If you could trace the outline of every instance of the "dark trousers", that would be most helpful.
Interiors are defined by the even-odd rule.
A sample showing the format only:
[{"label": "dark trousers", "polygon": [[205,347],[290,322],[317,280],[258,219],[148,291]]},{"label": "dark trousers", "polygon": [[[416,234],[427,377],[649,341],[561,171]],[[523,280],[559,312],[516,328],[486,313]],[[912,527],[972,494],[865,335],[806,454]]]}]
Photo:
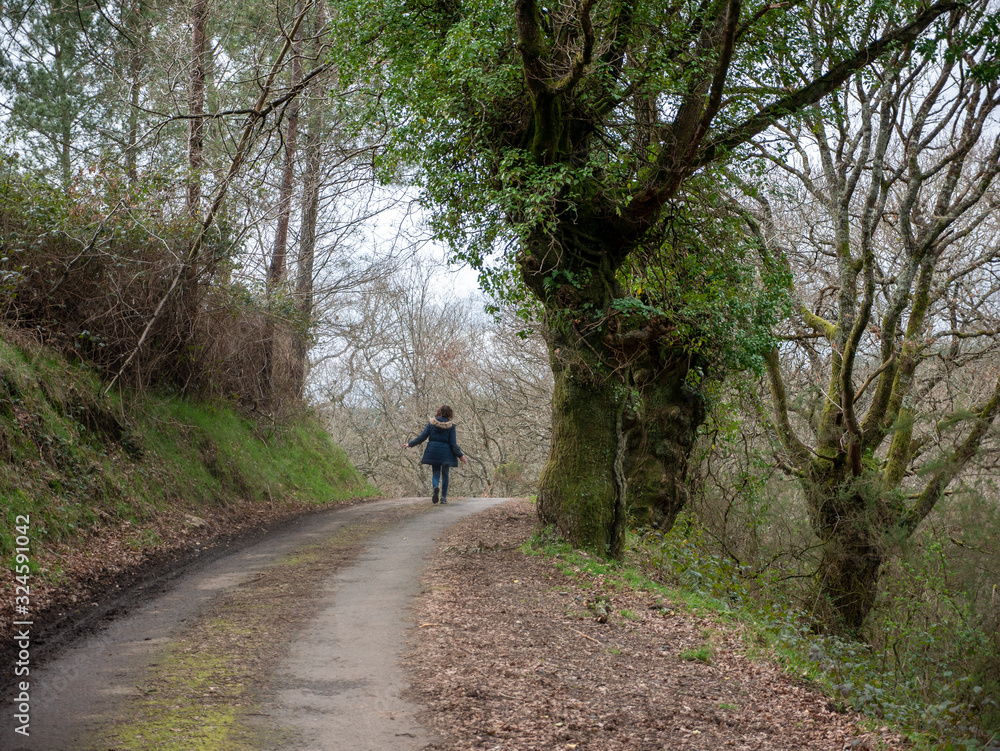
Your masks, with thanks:
[{"label": "dark trousers", "polygon": [[449,475],[450,465],[433,464],[432,467],[432,487],[441,487],[441,500],[445,499],[447,496],[449,480]]}]

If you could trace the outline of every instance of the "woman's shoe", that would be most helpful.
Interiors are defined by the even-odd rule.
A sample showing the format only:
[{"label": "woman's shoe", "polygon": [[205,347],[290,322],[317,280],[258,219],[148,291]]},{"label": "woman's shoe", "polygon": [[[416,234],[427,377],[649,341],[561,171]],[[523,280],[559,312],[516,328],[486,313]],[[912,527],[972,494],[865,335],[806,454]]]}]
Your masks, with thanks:
[{"label": "woman's shoe", "polygon": [[445,505],[449,502],[444,498],[443,497],[440,501],[441,505]]},{"label": "woman's shoe", "polygon": [[[436,505],[439,501],[439,495],[440,489],[434,486],[432,494],[432,503]],[[446,503],[446,500],[441,502]]]}]

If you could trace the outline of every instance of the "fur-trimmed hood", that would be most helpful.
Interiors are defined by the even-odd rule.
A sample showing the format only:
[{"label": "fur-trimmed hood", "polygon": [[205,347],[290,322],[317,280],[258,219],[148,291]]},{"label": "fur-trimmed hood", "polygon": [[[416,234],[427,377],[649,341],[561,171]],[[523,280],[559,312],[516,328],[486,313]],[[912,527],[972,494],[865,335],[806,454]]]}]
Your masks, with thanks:
[{"label": "fur-trimmed hood", "polygon": [[452,420],[446,421],[439,421],[437,418],[433,417],[430,420],[430,424],[438,428],[443,429],[449,429],[456,423]]}]

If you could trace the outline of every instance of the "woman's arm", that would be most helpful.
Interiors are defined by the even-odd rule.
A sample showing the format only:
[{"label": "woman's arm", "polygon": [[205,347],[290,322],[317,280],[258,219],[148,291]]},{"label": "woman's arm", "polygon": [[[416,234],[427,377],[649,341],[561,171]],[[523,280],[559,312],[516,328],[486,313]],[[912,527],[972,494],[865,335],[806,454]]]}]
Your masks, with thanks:
[{"label": "woman's arm", "polygon": [[464,463],[467,463],[467,459],[457,443],[456,430],[453,425],[449,432],[449,441],[453,454]]},{"label": "woman's arm", "polygon": [[429,437],[431,427],[429,423],[418,437],[407,443],[402,446],[405,448],[410,448],[421,443]]}]

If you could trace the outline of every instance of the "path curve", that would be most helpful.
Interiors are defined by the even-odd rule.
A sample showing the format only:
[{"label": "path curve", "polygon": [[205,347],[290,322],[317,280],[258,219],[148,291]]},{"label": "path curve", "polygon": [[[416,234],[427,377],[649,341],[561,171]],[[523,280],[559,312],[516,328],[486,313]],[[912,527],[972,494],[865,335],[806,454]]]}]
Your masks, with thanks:
[{"label": "path curve", "polygon": [[[410,517],[367,542],[366,551],[315,590],[319,613],[298,632],[275,675],[259,676],[273,698],[263,710],[270,722],[292,730],[279,747],[299,751],[409,751],[421,748],[433,739],[413,718],[417,710],[400,696],[407,684],[397,662],[405,638],[412,601],[419,590],[422,567],[440,534],[453,523],[508,499],[461,499]],[[0,747],[24,751],[71,751],[87,748],[85,737],[120,720],[128,697],[134,694],[138,676],[149,670],[162,647],[211,603],[264,570],[275,561],[329,538],[340,530],[398,507],[429,503],[424,499],[398,499],[371,503],[310,515],[295,525],[214,562],[210,568],[181,577],[169,590],[32,673],[31,735],[27,740],[3,730]]]}]

